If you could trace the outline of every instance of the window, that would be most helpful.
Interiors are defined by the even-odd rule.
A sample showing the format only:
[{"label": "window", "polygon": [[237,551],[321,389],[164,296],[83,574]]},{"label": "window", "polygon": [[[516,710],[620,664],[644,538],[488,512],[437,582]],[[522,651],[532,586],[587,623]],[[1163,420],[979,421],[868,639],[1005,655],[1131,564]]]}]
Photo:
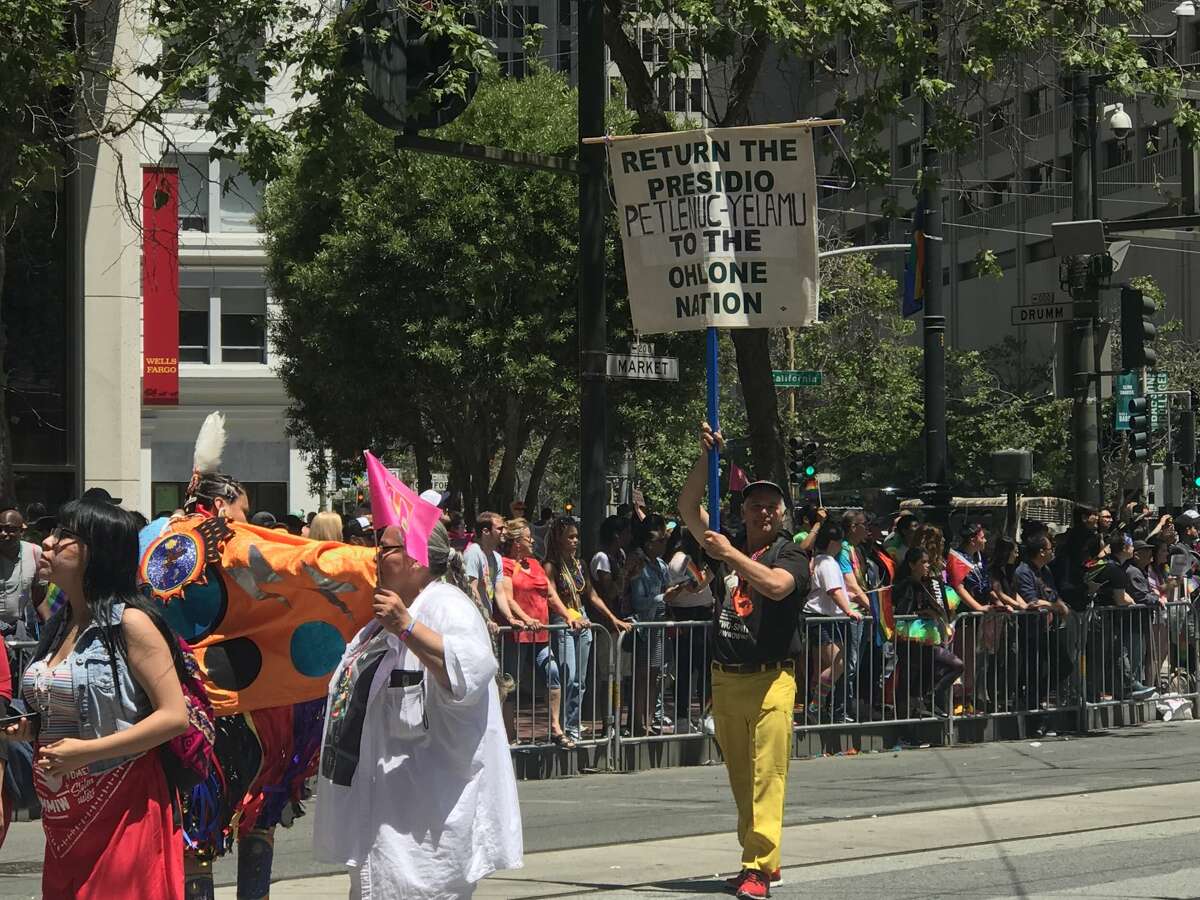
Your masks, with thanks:
[{"label": "window", "polygon": [[1072,181],[1072,158],[1070,154],[1065,154],[1057,159],[1055,166],[1055,172],[1058,183],[1065,184],[1070,184]]},{"label": "window", "polygon": [[491,38],[495,36],[494,19],[495,11],[490,8],[481,12],[479,18],[479,28],[481,36]]},{"label": "window", "polygon": [[1006,129],[1010,124],[1011,109],[1012,105],[1010,100],[1005,102],[991,107],[988,111],[988,131],[993,133]]},{"label": "window", "polygon": [[1034,116],[1051,109],[1054,103],[1054,89],[1048,86],[1039,86],[1025,92],[1023,97],[1024,103],[1024,116]]},{"label": "window", "polygon": [[1038,194],[1048,189],[1052,181],[1053,170],[1051,161],[1046,161],[1029,167],[1024,170],[1025,194]]},{"label": "window", "polygon": [[642,59],[647,62],[655,62],[655,38],[654,33],[651,29],[647,28],[642,30],[641,35]]},{"label": "window", "polygon": [[918,141],[914,140],[901,144],[897,148],[897,167],[902,169],[914,165],[916,161],[916,157]]},{"label": "window", "polygon": [[523,78],[525,74],[525,58],[523,54],[519,54],[513,53],[510,64],[510,72],[513,77],[518,78]]},{"label": "window", "polygon": [[987,186],[988,194],[987,193],[988,206],[997,206],[1007,202],[1012,199],[1012,175],[1007,175],[989,182]]},{"label": "window", "polygon": [[510,20],[508,12],[505,8],[500,7],[494,10],[495,25],[494,36],[498,38],[508,38],[510,35]]},{"label": "window", "polygon": [[1059,77],[1058,84],[1058,88],[1062,102],[1068,102],[1073,98],[1074,90],[1074,81],[1073,76],[1068,76]]},{"label": "window", "polygon": [[557,70],[569,74],[572,69],[572,62],[571,58],[572,46],[571,42],[569,41],[559,41],[557,45]]},{"label": "window", "polygon": [[221,192],[219,201],[220,217],[220,231],[225,232],[252,232],[257,230],[255,219],[261,210],[262,196],[261,186],[242,173],[235,160],[221,159],[219,166],[220,183],[214,187]]},{"label": "window", "polygon": [[673,38],[675,51],[678,56],[688,56],[690,51],[691,37],[689,32],[681,29],[676,31]]},{"label": "window", "polygon": [[181,231],[208,232],[208,179],[209,161],[207,155],[189,154],[180,155],[166,161],[168,165],[176,165],[179,175],[179,204],[178,209],[179,227]]},{"label": "window", "polygon": [[209,363],[210,330],[210,298],[207,288],[181,288],[179,302],[179,361],[184,362]]},{"label": "window", "polygon": [[[279,519],[288,513],[288,500],[287,484],[283,482],[241,482],[246,492],[251,512],[265,511],[272,512]],[[186,494],[187,484],[182,482],[152,482],[152,509],[155,515],[159,513],[168,513],[182,507]]]},{"label": "window", "polygon": [[221,315],[221,362],[267,363],[266,317],[266,290],[259,288],[225,288],[220,291]]},{"label": "window", "polygon": [[980,207],[978,190],[974,188],[969,188],[960,191],[958,199],[958,209],[960,215],[967,215],[977,211]]},{"label": "window", "polygon": [[702,79],[693,77],[690,81],[690,112],[702,113],[704,108],[704,95]]},{"label": "window", "polygon": [[978,272],[974,259],[958,264],[958,278],[959,282],[967,281],[978,277]]},{"label": "window", "polygon": [[1102,168],[1109,169],[1130,161],[1132,157],[1132,153],[1126,141],[1115,139],[1103,141],[1102,148]]},{"label": "window", "polygon": [[683,78],[676,78],[674,82],[674,111],[684,114],[687,110],[687,80]]},{"label": "window", "polygon": [[665,76],[660,76],[656,82],[658,103],[661,110],[669,110],[670,92],[670,80]]},{"label": "window", "polygon": [[572,20],[572,5],[571,0],[559,0],[558,7],[558,22],[560,27],[570,27]]},{"label": "window", "polygon": [[996,260],[999,266],[1002,271],[1010,270],[1016,266],[1016,249],[1009,249],[996,254]]},{"label": "window", "polygon": [[1178,146],[1178,135],[1174,124],[1169,120],[1162,120],[1151,124],[1142,129],[1139,142],[1141,145],[1143,154],[1149,156]]}]

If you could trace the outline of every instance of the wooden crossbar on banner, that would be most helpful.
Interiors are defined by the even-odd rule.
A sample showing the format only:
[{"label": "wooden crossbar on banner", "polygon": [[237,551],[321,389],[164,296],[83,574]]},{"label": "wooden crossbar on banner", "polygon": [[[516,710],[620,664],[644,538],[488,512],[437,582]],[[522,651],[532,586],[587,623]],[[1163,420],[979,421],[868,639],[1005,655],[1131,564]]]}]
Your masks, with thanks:
[{"label": "wooden crossbar on banner", "polygon": [[[731,128],[735,127],[741,130],[748,130],[788,128],[810,128],[836,126],[844,125],[846,120],[839,118],[832,119],[812,119],[781,123],[741,126],[726,126]],[[661,133],[617,135],[611,135],[583,138],[581,142],[586,144],[614,143],[626,140],[677,136],[683,132],[667,132]],[[692,129],[708,131],[720,129]]]}]

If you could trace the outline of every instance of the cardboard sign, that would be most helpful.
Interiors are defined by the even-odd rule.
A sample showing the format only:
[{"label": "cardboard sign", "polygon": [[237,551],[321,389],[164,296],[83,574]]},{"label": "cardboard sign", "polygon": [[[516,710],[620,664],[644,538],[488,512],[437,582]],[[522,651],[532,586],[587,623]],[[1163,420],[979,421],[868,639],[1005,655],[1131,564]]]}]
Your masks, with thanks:
[{"label": "cardboard sign", "polygon": [[781,126],[697,130],[612,142],[609,152],[634,328],[642,334],[720,328],[798,326],[814,323],[818,313],[818,252],[816,222],[816,185],[811,130]]}]

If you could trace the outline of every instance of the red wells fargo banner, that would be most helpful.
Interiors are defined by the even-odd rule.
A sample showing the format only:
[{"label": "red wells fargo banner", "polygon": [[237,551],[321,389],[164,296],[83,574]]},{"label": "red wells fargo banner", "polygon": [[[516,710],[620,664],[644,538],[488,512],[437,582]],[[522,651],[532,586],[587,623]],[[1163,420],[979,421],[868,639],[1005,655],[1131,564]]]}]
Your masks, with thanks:
[{"label": "red wells fargo banner", "polygon": [[142,397],[144,405],[177,405],[179,401],[179,322],[178,193],[179,181],[177,168],[148,168],[143,169],[143,243],[142,266],[143,322],[143,359]]}]

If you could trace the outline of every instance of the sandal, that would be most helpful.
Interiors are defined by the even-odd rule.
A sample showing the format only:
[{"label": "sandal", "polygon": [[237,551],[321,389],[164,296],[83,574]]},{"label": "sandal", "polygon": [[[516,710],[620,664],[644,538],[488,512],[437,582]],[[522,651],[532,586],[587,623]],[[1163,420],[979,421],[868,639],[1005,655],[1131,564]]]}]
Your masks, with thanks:
[{"label": "sandal", "polygon": [[571,750],[576,749],[576,742],[564,733],[552,735],[553,743],[566,750]]}]

